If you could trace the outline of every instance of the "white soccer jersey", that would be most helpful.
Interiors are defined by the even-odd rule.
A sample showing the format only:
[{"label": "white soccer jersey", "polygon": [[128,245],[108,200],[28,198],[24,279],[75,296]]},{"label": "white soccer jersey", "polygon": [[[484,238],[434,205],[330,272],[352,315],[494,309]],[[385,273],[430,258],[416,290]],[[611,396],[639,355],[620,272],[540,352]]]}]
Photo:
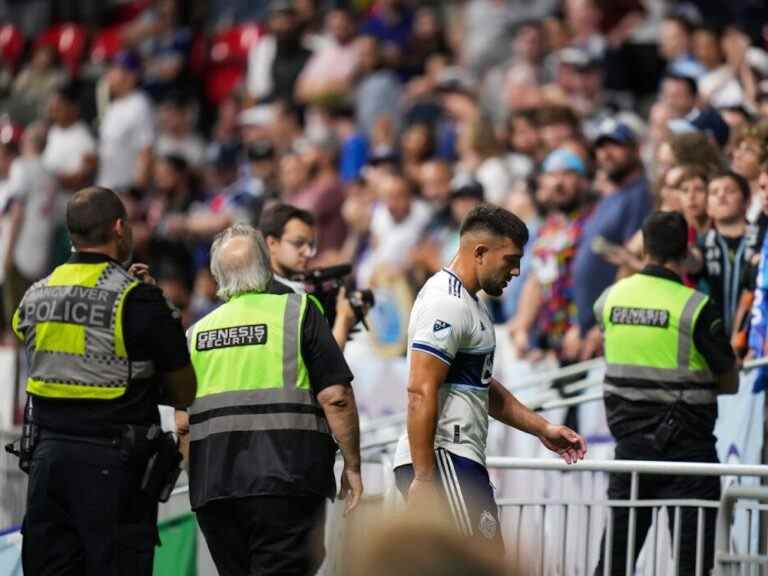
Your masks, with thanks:
[{"label": "white soccer jersey", "polygon": [[[408,334],[408,362],[413,351],[431,354],[450,366],[446,379],[439,389],[438,418],[434,445],[457,455],[485,464],[486,443],[488,427],[488,393],[493,371],[495,336],[492,320],[485,305],[467,291],[457,276],[449,270],[443,269],[428,280],[420,292],[411,311]],[[407,432],[399,441],[394,461],[395,466],[412,463]]]}]

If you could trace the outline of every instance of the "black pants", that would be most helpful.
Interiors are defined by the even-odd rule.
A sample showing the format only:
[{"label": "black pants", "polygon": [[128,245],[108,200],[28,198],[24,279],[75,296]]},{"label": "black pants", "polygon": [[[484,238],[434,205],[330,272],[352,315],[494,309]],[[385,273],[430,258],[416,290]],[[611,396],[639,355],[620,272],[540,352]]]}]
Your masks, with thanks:
[{"label": "black pants", "polygon": [[220,576],[302,576],[314,574],[320,566],[324,557],[324,528],[326,504],[325,498],[317,496],[259,496],[243,498],[219,500],[208,503],[196,510],[198,523],[203,533]]},{"label": "black pants", "polygon": [[154,548],[157,542],[157,504],[139,491],[139,472],[121,460],[119,448],[80,442],[43,439],[35,449],[30,470],[26,513],[23,525],[22,563],[25,576],[152,576]]},{"label": "black pants", "polygon": [[[616,447],[616,459],[627,460],[680,461],[711,463],[718,463],[714,442],[687,438],[678,440],[663,453],[653,449],[651,435],[637,435],[620,440]],[[721,492],[720,477],[692,476],[640,475],[639,480],[639,499],[694,499],[719,500]],[[697,549],[697,508],[685,507],[680,510],[681,525],[680,552],[678,564],[679,576],[694,575]],[[611,570],[611,576],[624,576],[626,572],[629,508],[613,508],[613,534]],[[705,514],[703,563],[704,573],[708,575],[713,565],[716,514],[716,509],[706,509]],[[641,549],[652,522],[652,508],[636,508],[636,531],[635,562]],[[630,498],[631,478],[629,474],[610,474],[608,495],[611,500],[624,500]],[[605,551],[605,535],[601,546],[600,559],[594,576],[602,576]],[[674,508],[668,508],[670,535],[674,529]]]}]

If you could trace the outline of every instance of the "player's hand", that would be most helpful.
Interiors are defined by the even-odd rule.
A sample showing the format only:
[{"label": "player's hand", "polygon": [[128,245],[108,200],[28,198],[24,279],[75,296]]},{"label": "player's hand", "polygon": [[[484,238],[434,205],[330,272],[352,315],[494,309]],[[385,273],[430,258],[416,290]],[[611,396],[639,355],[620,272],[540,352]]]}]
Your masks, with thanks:
[{"label": "player's hand", "polygon": [[425,479],[414,478],[408,490],[408,506],[428,507],[438,496],[437,487],[434,479],[429,480]]},{"label": "player's hand", "polygon": [[141,263],[136,263],[131,265],[128,271],[129,273],[145,283],[153,285],[156,285],[156,280],[152,277],[150,273],[149,266],[145,264]]},{"label": "player's hand", "polygon": [[359,468],[352,468],[345,465],[342,473],[340,490],[338,497],[346,501],[344,512],[345,517],[358,506],[363,492],[363,486],[361,476],[361,472]]},{"label": "player's hand", "polygon": [[556,453],[568,464],[573,464],[585,457],[587,450],[586,441],[577,433],[565,426],[560,426],[549,424],[539,437],[541,441],[547,448]]}]

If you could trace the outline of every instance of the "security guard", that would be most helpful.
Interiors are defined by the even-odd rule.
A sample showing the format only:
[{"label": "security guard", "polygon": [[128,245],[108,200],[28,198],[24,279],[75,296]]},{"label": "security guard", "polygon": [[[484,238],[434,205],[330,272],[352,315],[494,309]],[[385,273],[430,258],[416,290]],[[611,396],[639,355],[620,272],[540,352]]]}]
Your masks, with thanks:
[{"label": "security guard", "polygon": [[[688,228],[683,216],[675,212],[655,212],[647,218],[642,229],[645,252],[649,262],[642,272],[618,282],[603,293],[593,308],[604,333],[606,368],[604,390],[608,425],[617,442],[616,459],[665,461],[718,462],[713,432],[717,413],[717,394],[734,394],[738,388],[738,372],[736,362],[717,309],[705,294],[685,286],[681,280],[687,249]],[[639,495],[641,499],[683,498],[717,500],[720,496],[720,479],[715,477],[663,476],[640,476]],[[611,574],[627,574],[628,508],[614,508]],[[684,536],[680,544],[679,575],[694,574],[697,538]],[[707,510],[704,537],[704,573],[708,574],[713,562],[715,513]],[[630,499],[630,480],[627,474],[612,474],[609,481],[608,495],[613,501]],[[651,524],[651,508],[638,508],[637,513],[637,555]],[[681,534],[695,534],[697,527],[696,508],[681,508]],[[595,574],[603,575],[603,552]],[[670,515],[671,531],[674,516]]]},{"label": "security guard", "polygon": [[268,250],[261,234],[251,226],[240,224],[228,228],[214,240],[211,250],[211,271],[218,284],[218,295],[225,303],[195,324],[189,331],[191,358],[199,383],[197,398],[190,410],[190,500],[219,572],[222,576],[261,575],[297,576],[314,573],[321,562],[326,499],[335,497],[334,460],[337,441],[344,460],[340,496],[350,495],[345,510],[354,510],[362,493],[358,417],[351,384],[352,376],[325,320],[311,297],[297,294],[274,295],[265,292],[272,277]]},{"label": "security guard", "polygon": [[[67,207],[67,226],[75,250],[70,260],[28,289],[13,319],[14,332],[24,341],[29,373],[26,386],[28,396],[21,464],[31,461],[22,553],[24,575],[28,576],[69,574],[96,575],[151,575],[156,541],[157,499],[141,489],[141,481],[156,444],[147,440],[148,430],[159,423],[158,403],[188,406],[194,398],[196,385],[182,328],[157,287],[144,283],[125,270],[121,263],[131,259],[132,237],[124,205],[112,190],[94,187],[75,192]],[[147,274],[146,268],[139,268],[139,275]]]}]

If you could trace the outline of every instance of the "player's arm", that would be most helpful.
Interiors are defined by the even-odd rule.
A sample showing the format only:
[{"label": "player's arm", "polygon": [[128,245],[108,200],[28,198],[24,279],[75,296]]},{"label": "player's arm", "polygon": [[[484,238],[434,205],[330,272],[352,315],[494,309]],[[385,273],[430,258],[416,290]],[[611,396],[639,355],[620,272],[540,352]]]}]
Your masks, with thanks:
[{"label": "player's arm", "polygon": [[446,362],[434,355],[413,349],[411,355],[411,360],[408,387],[407,429],[414,472],[414,481],[432,482],[435,472],[435,460],[434,445],[438,412],[438,389],[445,380],[450,366]]},{"label": "player's arm", "polygon": [[586,443],[582,437],[568,427],[554,425],[544,418],[524,405],[500,383],[496,379],[492,379],[489,389],[489,413],[491,417],[513,427],[538,437],[547,448],[557,453],[568,463],[573,463],[583,458],[586,453]]}]

